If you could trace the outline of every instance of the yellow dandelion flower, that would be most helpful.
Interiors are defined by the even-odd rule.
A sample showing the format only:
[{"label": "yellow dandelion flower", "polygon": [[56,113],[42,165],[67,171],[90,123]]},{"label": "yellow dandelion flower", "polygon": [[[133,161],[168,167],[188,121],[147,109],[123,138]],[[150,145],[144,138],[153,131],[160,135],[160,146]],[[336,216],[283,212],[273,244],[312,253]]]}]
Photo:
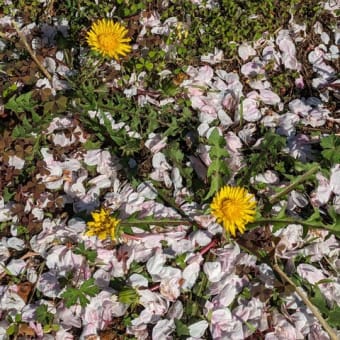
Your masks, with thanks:
[{"label": "yellow dandelion flower", "polygon": [[124,56],[131,51],[131,47],[128,43],[132,40],[126,36],[128,31],[124,26],[109,19],[103,19],[96,22],[91,26],[91,30],[87,34],[87,41],[89,45],[93,50],[111,58],[119,59],[119,55]]},{"label": "yellow dandelion flower", "polygon": [[113,241],[116,237],[116,231],[119,224],[120,220],[110,216],[109,211],[105,210],[106,209],[102,209],[98,212],[92,212],[91,214],[94,221],[87,222],[88,231],[84,235],[91,236],[97,236],[100,240],[104,240],[110,237]]},{"label": "yellow dandelion flower", "polygon": [[215,217],[218,223],[222,223],[224,227],[232,236],[236,237],[236,230],[240,230],[240,233],[244,233],[246,224],[255,220],[255,211],[256,203],[254,195],[250,194],[246,189],[239,187],[224,186],[214,197],[210,206],[212,215]]}]

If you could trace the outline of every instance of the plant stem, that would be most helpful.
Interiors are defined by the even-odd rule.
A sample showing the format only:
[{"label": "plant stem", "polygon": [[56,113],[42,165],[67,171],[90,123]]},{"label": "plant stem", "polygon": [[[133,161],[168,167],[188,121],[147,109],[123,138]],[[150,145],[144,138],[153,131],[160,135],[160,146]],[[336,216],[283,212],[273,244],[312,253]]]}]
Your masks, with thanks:
[{"label": "plant stem", "polygon": [[262,218],[260,219],[259,219],[254,222],[247,224],[247,228],[252,229],[257,226],[260,225],[279,223],[288,225],[289,224],[299,224],[306,227],[316,229],[321,228],[329,230],[331,230],[332,229],[326,227],[328,226],[322,223],[319,224],[307,222],[299,219],[289,218],[282,219],[280,218]]},{"label": "plant stem", "polygon": [[35,63],[36,63],[38,67],[45,76],[50,82],[52,81],[52,77],[45,67],[42,65],[36,56],[32,49],[28,43],[26,38],[24,34],[21,32],[19,28],[15,22],[13,22],[13,25],[20,39],[23,43],[26,49]]},{"label": "plant stem", "polygon": [[281,197],[287,194],[300,184],[307,180],[308,178],[319,170],[319,165],[317,164],[310,169],[304,174],[299,177],[285,188],[271,197],[269,200],[269,204],[273,204],[279,201]]},{"label": "plant stem", "polygon": [[308,298],[306,294],[301,287],[296,286],[292,280],[284,273],[278,265],[279,264],[273,264],[273,269],[279,274],[282,279],[286,281],[291,285],[302,300],[305,304],[311,311],[317,319],[328,334],[329,335],[331,340],[336,340],[338,339],[337,335],[334,330],[333,330],[322,316],[317,307],[314,306]]},{"label": "plant stem", "polygon": [[124,227],[125,226],[135,226],[148,224],[149,225],[167,226],[180,225],[192,225],[192,222],[188,220],[184,219],[176,220],[172,219],[166,220],[165,219],[159,220],[148,220],[139,219],[141,220],[129,221],[121,221],[119,224]]}]

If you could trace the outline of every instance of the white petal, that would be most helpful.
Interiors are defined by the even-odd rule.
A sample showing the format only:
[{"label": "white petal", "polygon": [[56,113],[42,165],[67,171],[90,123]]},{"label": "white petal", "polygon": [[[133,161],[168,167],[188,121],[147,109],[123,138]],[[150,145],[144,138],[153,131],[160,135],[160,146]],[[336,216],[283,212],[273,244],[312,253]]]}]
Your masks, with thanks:
[{"label": "white petal", "polygon": [[340,165],[336,165],[336,166],[332,168],[331,172],[330,183],[331,190],[337,195],[340,195]]},{"label": "white petal", "polygon": [[244,43],[240,45],[238,49],[238,53],[240,57],[243,61],[247,60],[250,56],[254,56],[256,55],[256,51],[250,45],[246,43]]},{"label": "white petal", "polygon": [[196,281],[200,271],[200,266],[198,263],[194,262],[189,265],[183,270],[183,274],[182,275],[185,281],[183,285],[182,286],[183,289],[191,289],[194,285]]},{"label": "white petal", "polygon": [[204,334],[208,326],[209,325],[207,321],[203,320],[192,324],[188,327],[189,329],[190,336],[197,338],[202,337]]}]

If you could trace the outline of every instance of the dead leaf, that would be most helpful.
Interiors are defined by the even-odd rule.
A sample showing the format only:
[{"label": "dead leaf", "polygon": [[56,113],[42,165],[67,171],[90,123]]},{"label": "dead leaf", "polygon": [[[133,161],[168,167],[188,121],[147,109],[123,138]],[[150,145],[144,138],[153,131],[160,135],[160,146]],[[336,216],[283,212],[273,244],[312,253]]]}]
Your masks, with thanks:
[{"label": "dead leaf", "polygon": [[17,285],[18,289],[17,294],[23,299],[26,304],[28,300],[28,298],[32,290],[33,286],[33,284],[27,281],[28,282],[24,282]]},{"label": "dead leaf", "polygon": [[31,327],[26,324],[21,323],[19,326],[18,333],[19,336],[30,337],[35,337],[35,332]]}]

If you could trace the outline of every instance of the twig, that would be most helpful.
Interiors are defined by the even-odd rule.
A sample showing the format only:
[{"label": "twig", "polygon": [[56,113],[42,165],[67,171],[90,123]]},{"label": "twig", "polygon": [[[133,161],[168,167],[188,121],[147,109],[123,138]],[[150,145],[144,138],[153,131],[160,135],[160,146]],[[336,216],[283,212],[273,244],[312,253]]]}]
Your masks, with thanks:
[{"label": "twig", "polygon": [[328,334],[329,335],[331,340],[338,340],[337,334],[335,332],[329,325],[326,321],[322,316],[317,307],[314,306],[308,298],[307,296],[301,287],[296,286],[292,280],[284,273],[278,265],[279,264],[273,264],[273,269],[279,274],[282,279],[286,281],[291,285],[302,300],[305,304],[311,311],[313,314],[317,319]]},{"label": "twig", "polygon": [[199,252],[202,256],[207,253],[210,249],[214,248],[217,244],[217,240],[215,239],[213,239],[209,244],[202,248]]},{"label": "twig", "polygon": [[28,43],[26,38],[25,36],[20,30],[18,26],[14,21],[13,24],[13,25],[15,29],[26,49],[35,63],[36,63],[38,67],[45,76],[50,82],[52,81],[52,77],[45,67],[43,66],[36,56],[32,49]]},{"label": "twig", "polygon": [[319,165],[316,165],[310,169],[304,174],[296,179],[296,181],[295,181],[290,184],[285,188],[281,191],[272,196],[269,201],[271,205],[279,201],[280,198],[285,195],[291,191],[298,185],[304,182],[306,179],[319,170]]}]

